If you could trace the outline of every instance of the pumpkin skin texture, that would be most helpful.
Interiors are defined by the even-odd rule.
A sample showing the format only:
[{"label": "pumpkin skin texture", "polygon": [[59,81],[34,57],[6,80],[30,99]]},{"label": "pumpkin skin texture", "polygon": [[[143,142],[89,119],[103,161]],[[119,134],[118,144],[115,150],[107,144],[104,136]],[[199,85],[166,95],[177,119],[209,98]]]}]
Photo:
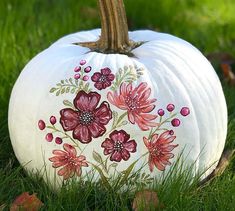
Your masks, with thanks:
[{"label": "pumpkin skin texture", "polygon": [[[167,172],[179,155],[183,153],[185,164],[189,165],[195,162],[195,173],[208,169],[202,178],[208,175],[215,167],[222,153],[224,147],[227,129],[227,111],[225,99],[220,82],[212,66],[198,50],[186,41],[170,35],[146,30],[129,32],[130,39],[134,41],[148,41],[131,51],[136,57],[130,57],[120,54],[104,54],[91,51],[87,48],[76,45],[72,43],[94,41],[99,38],[100,29],[71,34],[60,39],[30,61],[23,70],[15,84],[11,96],[9,108],[9,130],[14,151],[19,161],[29,171],[39,171],[46,167],[47,175],[47,182],[53,183],[55,176],[58,181],[74,176],[83,176],[92,169],[92,164],[95,164],[94,153],[100,155],[104,160],[108,157],[109,164],[116,163],[119,171],[125,170],[134,162],[139,159],[135,166],[135,171],[146,163],[142,170],[151,176],[159,178],[163,171]],[[147,111],[139,114],[127,109],[124,105],[123,97],[131,89],[142,95]],[[82,83],[89,83],[90,90],[76,92],[63,90],[56,97],[57,85],[72,77],[74,84],[77,76],[78,83],[84,75],[88,76]],[[75,132],[73,124],[78,124],[78,120],[90,122],[90,118],[98,118],[99,126],[104,129],[97,130],[93,136],[86,134],[92,131],[86,126]],[[127,72],[130,68],[136,79],[131,81],[131,87],[128,80],[116,84],[116,92],[111,89],[117,81],[119,68]],[[68,169],[60,170],[68,163],[60,164],[62,157],[57,156],[68,153],[80,167],[68,173]],[[169,116],[169,121],[162,125],[163,130],[157,130],[151,140],[148,136],[153,126]],[[98,82],[104,68],[109,68],[110,79],[105,85]],[[124,112],[128,113],[123,120],[123,125],[112,130],[112,126],[116,115],[120,117]],[[69,135],[82,149],[82,156],[76,147],[77,155],[74,151],[74,144],[69,137],[64,138],[63,132]],[[154,157],[151,150],[155,147],[159,151],[164,148],[163,157]],[[96,96],[99,102],[92,106],[92,101],[85,102],[90,96]],[[111,150],[120,146],[128,150],[122,154]],[[82,116],[88,107],[97,116]],[[121,137],[117,140],[129,139],[122,145],[117,145],[116,134]],[[45,126],[54,126],[62,132],[52,132],[52,129],[43,127],[45,122]],[[96,110],[105,109],[105,120],[99,119],[103,115]],[[139,116],[148,118],[144,123],[139,120]],[[158,147],[150,145],[150,141],[159,143]],[[65,100],[70,102],[71,108],[63,104]],[[79,68],[79,64],[83,69],[83,76]],[[175,117],[170,118],[173,113],[178,113]],[[85,65],[80,65],[81,61],[86,61]],[[48,137],[47,133],[52,133],[53,137]],[[89,66],[91,69],[86,72],[85,68]],[[50,122],[51,115],[56,118]],[[41,125],[41,131],[38,126],[40,120]],[[137,77],[139,69],[142,73]],[[80,108],[74,108],[75,104]],[[159,109],[164,110],[164,114]],[[85,107],[82,111],[81,106]]]}]

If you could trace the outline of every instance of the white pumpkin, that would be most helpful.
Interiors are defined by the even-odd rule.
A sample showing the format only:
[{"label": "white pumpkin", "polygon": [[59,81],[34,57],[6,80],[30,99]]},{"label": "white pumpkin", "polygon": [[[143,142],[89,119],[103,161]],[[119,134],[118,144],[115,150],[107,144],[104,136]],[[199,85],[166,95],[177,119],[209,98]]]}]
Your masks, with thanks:
[{"label": "white pumpkin", "polygon": [[[220,82],[212,66],[198,50],[186,41],[170,35],[146,30],[129,32],[129,38],[135,42],[145,41],[141,45],[132,50],[133,57],[122,54],[105,54],[91,51],[87,48],[72,43],[97,41],[102,31],[98,29],[75,33],[62,38],[31,60],[22,71],[12,91],[9,108],[9,127],[10,135],[15,154],[20,162],[28,171],[41,170],[46,166],[46,173],[42,171],[51,184],[55,178],[59,181],[73,177],[80,177],[90,173],[95,166],[103,170],[105,175],[113,177],[115,167],[119,172],[125,170],[136,161],[135,170],[139,169],[152,177],[160,177],[164,171],[169,171],[173,163],[182,152],[185,159],[185,163],[189,165],[195,162],[196,172],[207,169],[204,177],[214,170],[224,148],[227,128],[227,111],[224,97]],[[107,166],[111,166],[108,174],[102,162],[108,159]]]}]

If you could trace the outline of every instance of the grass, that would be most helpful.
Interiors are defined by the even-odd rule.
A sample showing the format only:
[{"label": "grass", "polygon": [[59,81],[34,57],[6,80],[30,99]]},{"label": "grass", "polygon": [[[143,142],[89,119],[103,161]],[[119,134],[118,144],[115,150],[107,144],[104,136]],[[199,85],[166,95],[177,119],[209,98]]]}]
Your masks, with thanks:
[{"label": "grass", "polygon": [[[74,184],[72,188],[66,189],[59,193],[53,193],[40,178],[30,176],[25,174],[14,155],[10,142],[7,125],[7,117],[8,103],[12,87],[20,72],[28,61],[34,56],[62,36],[77,31],[99,27],[99,21],[97,17],[96,1],[74,0],[52,0],[48,1],[32,0],[0,0],[0,7],[0,179],[0,204],[10,205],[16,196],[27,190],[31,193],[36,192],[38,196],[45,204],[42,210],[126,210],[131,209],[131,203],[134,195],[127,191],[121,194],[112,189],[107,191],[100,184],[82,183]],[[235,3],[231,0],[223,1],[215,0],[193,1],[182,0],[176,1],[129,0],[125,2],[131,30],[138,28],[151,28],[176,35],[191,42],[206,54],[210,52],[227,52],[235,56],[234,47],[235,27],[235,17],[233,13],[235,9]],[[221,177],[215,179],[210,185],[199,188],[183,175],[175,175],[173,180],[167,180],[163,185],[156,182],[154,188],[157,192],[165,210],[234,210],[235,194],[235,164],[234,159],[229,167]],[[235,87],[230,87],[223,81],[223,86],[228,105],[229,125],[226,147],[235,149]]]}]

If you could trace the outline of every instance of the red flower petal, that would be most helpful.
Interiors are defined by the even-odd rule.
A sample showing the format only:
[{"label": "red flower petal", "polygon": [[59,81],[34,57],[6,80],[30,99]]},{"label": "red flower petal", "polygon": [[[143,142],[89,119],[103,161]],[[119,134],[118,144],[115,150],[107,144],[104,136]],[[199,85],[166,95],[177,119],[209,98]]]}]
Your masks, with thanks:
[{"label": "red flower petal", "polygon": [[119,131],[116,130],[112,132],[109,136],[113,141],[118,141],[122,143],[124,143],[128,141],[130,137],[131,136],[124,131],[125,130],[121,130]]},{"label": "red flower petal", "polygon": [[125,143],[123,143],[124,148],[130,152],[136,152],[136,149],[137,145],[135,141],[133,140],[131,140]]},{"label": "red flower petal", "polygon": [[104,155],[106,155],[111,154],[114,150],[113,149],[109,149],[105,148],[104,151]]},{"label": "red flower petal", "polygon": [[150,96],[151,92],[151,88],[147,88],[144,92],[143,91],[141,95],[139,95],[139,100],[140,98],[141,102],[145,102]]},{"label": "red flower petal", "polygon": [[113,141],[110,139],[106,138],[105,140],[101,145],[101,147],[109,149],[113,149],[114,147],[114,141]]},{"label": "red flower petal", "polygon": [[152,122],[148,120],[145,120],[141,115],[137,114],[135,114],[135,121],[140,128],[141,130],[146,131],[144,130],[149,130],[149,127],[155,127],[159,124],[158,123]]},{"label": "red flower petal", "polygon": [[[65,165],[69,162],[66,160],[62,160],[64,161],[53,162],[52,167],[57,168]],[[51,160],[50,159],[50,161],[51,161]]]},{"label": "red flower petal", "polygon": [[155,166],[151,155],[149,155],[149,159],[148,162],[150,171],[153,172],[154,166]]},{"label": "red flower petal", "polygon": [[105,127],[102,125],[95,122],[91,123],[93,124],[88,125],[88,128],[90,132],[92,137],[96,138],[103,135],[106,131]]},{"label": "red flower petal", "polygon": [[111,72],[112,71],[108,68],[103,68],[102,70],[101,68],[101,73],[104,75],[109,75]]},{"label": "red flower petal", "polygon": [[122,156],[121,152],[117,151],[114,151],[111,156],[110,159],[112,161],[120,162],[122,160]]},{"label": "red flower petal", "polygon": [[65,143],[63,146],[64,150],[68,152],[69,156],[76,157],[77,156],[77,152],[75,148],[76,147],[74,147],[69,144]]},{"label": "red flower petal", "polygon": [[96,92],[91,92],[87,94],[86,92],[82,91],[80,91],[77,95],[75,99],[74,100],[74,104],[76,108],[82,111],[93,111],[97,106],[100,100],[101,96]]},{"label": "red flower petal", "polygon": [[153,120],[157,118],[157,115],[150,114],[140,113],[141,118],[142,118],[148,121],[151,120]]},{"label": "red flower petal", "polygon": [[65,166],[58,171],[58,175],[61,176],[63,176],[63,179],[66,180],[71,177],[71,176],[73,172],[69,167],[67,164],[66,166]]},{"label": "red flower petal", "polygon": [[79,113],[69,108],[66,109],[62,109],[60,112],[61,118],[60,117],[60,122],[62,126],[65,131],[70,131],[74,129],[75,129],[75,128],[79,123],[78,114]]},{"label": "red flower petal", "polygon": [[130,154],[128,150],[124,149],[122,149],[121,153],[122,159],[126,161],[130,158]]},{"label": "red flower petal", "polygon": [[145,137],[143,137],[143,140],[146,147],[149,148],[150,144],[150,141]]},{"label": "red flower petal", "polygon": [[146,121],[138,115],[136,113],[135,118],[135,123],[137,123],[137,125],[138,125],[140,129],[144,131],[149,130],[148,124],[150,123],[147,121]]},{"label": "red flower petal", "polygon": [[167,161],[169,160],[161,159],[161,163],[164,165],[171,165],[171,162]]},{"label": "red flower petal", "polygon": [[54,150],[51,152],[55,155],[60,156],[64,157],[63,156],[67,155],[67,153],[61,150]]},{"label": "red flower petal", "polygon": [[153,158],[153,161],[155,165],[160,171],[164,171],[165,170],[165,166],[157,159]]},{"label": "red flower petal", "polygon": [[98,82],[102,74],[98,72],[97,72],[93,74],[91,78],[92,81],[94,82]]},{"label": "red flower petal", "polygon": [[77,161],[83,161],[87,158],[85,156],[81,155],[77,157],[76,160]]},{"label": "red flower petal", "polygon": [[111,119],[112,117],[112,113],[110,109],[109,104],[106,102],[102,102],[101,104],[94,112],[97,119],[97,122],[100,124],[106,125]]},{"label": "red flower petal", "polygon": [[155,105],[149,105],[143,108],[141,108],[141,112],[146,113],[148,113],[152,111],[155,107]]},{"label": "red flower petal", "polygon": [[132,112],[130,111],[128,111],[128,120],[133,124],[135,124],[135,118]]},{"label": "red flower petal", "polygon": [[110,86],[111,86],[111,82],[109,81],[105,81],[105,83],[104,81],[102,85],[103,89],[104,89]]},{"label": "red flower petal", "polygon": [[132,96],[136,96],[137,93],[140,97],[143,93],[141,93],[145,91],[145,90],[148,86],[146,82],[141,82],[132,92]]},{"label": "red flower petal", "polygon": [[106,76],[109,81],[113,81],[115,77],[115,75],[114,74],[110,74]]},{"label": "red flower petal", "polygon": [[78,125],[73,132],[73,138],[78,139],[80,142],[85,143],[89,143],[91,140],[91,136],[90,132],[87,127],[88,126]]},{"label": "red flower petal", "polygon": [[103,88],[103,83],[101,82],[97,82],[93,85],[99,90],[102,90]]},{"label": "red flower petal", "polygon": [[57,162],[60,161],[58,162],[63,161],[65,160],[65,156],[55,156],[48,159],[52,162]]},{"label": "red flower petal", "polygon": [[82,172],[82,170],[80,166],[77,166],[76,171],[77,176],[81,176]]},{"label": "red flower petal", "polygon": [[126,83],[122,83],[120,86],[120,95],[125,96],[128,94],[127,89],[127,84]]},{"label": "red flower petal", "polygon": [[81,161],[81,166],[88,167],[89,166],[87,162],[83,161],[82,163]]},{"label": "red flower petal", "polygon": [[170,135],[171,137],[169,130],[166,131],[160,135],[159,139],[165,139],[169,137]]}]

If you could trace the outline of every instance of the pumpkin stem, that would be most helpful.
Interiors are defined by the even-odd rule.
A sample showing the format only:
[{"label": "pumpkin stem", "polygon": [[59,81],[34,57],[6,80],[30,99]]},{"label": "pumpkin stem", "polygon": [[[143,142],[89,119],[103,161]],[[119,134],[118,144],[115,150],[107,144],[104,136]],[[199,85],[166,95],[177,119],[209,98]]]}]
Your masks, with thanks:
[{"label": "pumpkin stem", "polygon": [[123,0],[98,0],[99,10],[100,10],[101,26],[101,35],[99,40],[95,42],[75,43],[82,46],[90,48],[93,51],[104,53],[117,53],[121,54],[132,55],[131,51],[142,44],[141,42],[136,43],[136,42],[130,40],[128,34],[128,28],[126,15]]}]

